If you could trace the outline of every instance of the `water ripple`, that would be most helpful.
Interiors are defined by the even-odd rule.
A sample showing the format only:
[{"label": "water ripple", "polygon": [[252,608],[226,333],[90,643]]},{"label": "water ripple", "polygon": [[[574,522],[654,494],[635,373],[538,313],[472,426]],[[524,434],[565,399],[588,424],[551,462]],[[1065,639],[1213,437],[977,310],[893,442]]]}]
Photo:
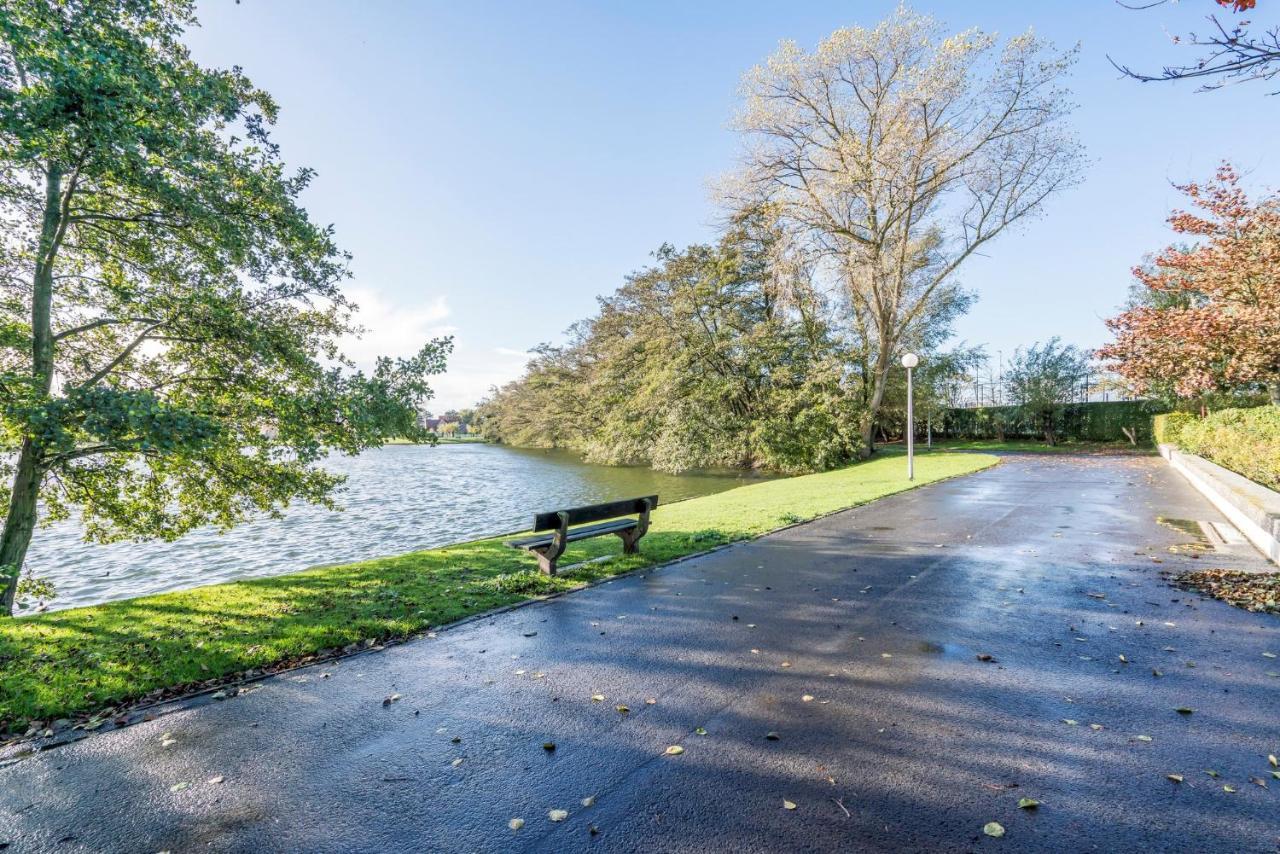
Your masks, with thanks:
[{"label": "water ripple", "polygon": [[316,565],[340,563],[438,546],[526,528],[533,512],[658,492],[664,503],[724,490],[744,482],[739,474],[703,473],[672,476],[645,469],[587,465],[565,452],[519,450],[480,443],[435,446],[389,446],[354,457],[333,458],[327,467],[349,476],[338,513],[307,505],[292,506],[283,520],[255,520],[222,535],[211,529],[198,530],[174,542],[119,543],[106,546],[83,543],[78,525],[67,521],[37,530],[26,565],[55,584],[58,594],[50,608],[64,608],[239,579],[283,574]]}]

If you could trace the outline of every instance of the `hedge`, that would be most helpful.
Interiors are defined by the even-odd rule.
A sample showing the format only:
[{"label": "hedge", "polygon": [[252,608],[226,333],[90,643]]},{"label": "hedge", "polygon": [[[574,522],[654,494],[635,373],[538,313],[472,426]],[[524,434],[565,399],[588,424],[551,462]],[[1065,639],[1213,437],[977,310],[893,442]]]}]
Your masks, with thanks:
[{"label": "hedge", "polygon": [[[1055,423],[1059,440],[1106,442],[1129,442],[1122,428],[1133,430],[1137,442],[1144,443],[1152,440],[1152,416],[1168,408],[1157,401],[1137,400],[1062,404],[1056,416]],[[941,432],[946,438],[965,439],[1040,439],[1042,435],[1039,425],[1017,406],[948,409],[945,413]]]},{"label": "hedge", "polygon": [[1165,440],[1190,453],[1201,456],[1271,489],[1280,489],[1280,406],[1266,405],[1247,409],[1221,409],[1203,418],[1184,413],[1175,413],[1176,417],[1164,418],[1159,428]]},{"label": "hedge", "polygon": [[1157,415],[1153,417],[1153,435],[1154,441],[1157,445],[1166,444],[1178,445],[1178,436],[1182,427],[1188,423],[1196,421],[1198,416],[1188,412],[1171,412]]}]

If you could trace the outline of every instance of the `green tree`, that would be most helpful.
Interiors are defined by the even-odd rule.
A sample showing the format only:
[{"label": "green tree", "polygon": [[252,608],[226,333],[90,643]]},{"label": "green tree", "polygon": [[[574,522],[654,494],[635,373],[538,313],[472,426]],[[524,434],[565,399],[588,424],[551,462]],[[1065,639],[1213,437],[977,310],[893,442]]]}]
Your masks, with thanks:
[{"label": "green tree", "polygon": [[811,287],[811,267],[787,253],[765,218],[752,215],[733,223],[718,244],[659,248],[653,265],[635,273],[614,294],[601,299],[598,315],[574,326],[566,346],[539,348],[524,377],[498,391],[479,408],[486,437],[511,444],[574,448],[598,463],[647,464],[668,471],[713,467],[766,468],[791,472],[826,468],[848,459],[856,450],[861,411],[844,386],[846,356],[830,323],[824,298]]},{"label": "green tree", "polygon": [[1,602],[8,615],[41,503],[55,520],[77,510],[90,540],[172,538],[207,523],[226,528],[256,513],[279,513],[294,498],[328,504],[340,480],[315,465],[331,449],[352,454],[394,435],[422,435],[413,415],[430,392],[425,377],[442,369],[450,341],[434,340],[409,360],[380,359],[370,375],[352,369],[337,351],[337,338],[354,330],[351,305],[340,290],[348,266],[329,229],[314,225],[297,201],[313,176],[309,169],[288,173],[268,132],[278,107],[238,70],[204,69],[192,61],[179,38],[195,21],[190,0],[7,0],[0,8],[0,213],[7,235],[0,249],[0,421],[8,511],[0,540]]},{"label": "green tree", "polygon": [[1034,344],[1026,349],[1018,348],[1005,372],[1009,395],[1029,422],[1039,426],[1048,445],[1055,445],[1057,440],[1057,425],[1063,404],[1069,402],[1082,377],[1089,371],[1089,356],[1072,345],[1061,346],[1059,338],[1055,337],[1042,344]]}]

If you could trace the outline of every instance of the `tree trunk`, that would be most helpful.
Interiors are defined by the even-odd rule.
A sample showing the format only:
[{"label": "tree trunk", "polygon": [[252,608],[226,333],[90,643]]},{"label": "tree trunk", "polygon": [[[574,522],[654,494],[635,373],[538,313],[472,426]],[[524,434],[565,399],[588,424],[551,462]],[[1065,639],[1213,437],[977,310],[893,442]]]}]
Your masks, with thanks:
[{"label": "tree trunk", "polygon": [[[62,168],[50,165],[46,174],[46,200],[33,278],[31,371],[34,391],[43,399],[47,399],[52,385],[54,366],[51,320],[54,263],[63,229]],[[29,434],[21,445],[11,490],[11,498],[0,544],[0,618],[11,616],[18,581],[35,526],[40,485],[44,474],[42,449],[37,439]]]},{"label": "tree trunk", "polygon": [[874,426],[883,398],[886,389],[888,369],[888,358],[883,353],[877,362],[871,398],[868,402],[862,432],[863,452],[860,456],[865,459],[874,451]]},{"label": "tree trunk", "polygon": [[1273,406],[1280,406],[1280,380],[1269,383],[1268,388],[1270,401]]},{"label": "tree trunk", "polygon": [[30,438],[23,442],[11,491],[11,497],[2,537],[0,537],[0,571],[3,575],[3,589],[0,593],[0,617],[12,615],[18,579],[32,536],[37,518],[37,500],[43,473],[38,463],[39,452]]}]

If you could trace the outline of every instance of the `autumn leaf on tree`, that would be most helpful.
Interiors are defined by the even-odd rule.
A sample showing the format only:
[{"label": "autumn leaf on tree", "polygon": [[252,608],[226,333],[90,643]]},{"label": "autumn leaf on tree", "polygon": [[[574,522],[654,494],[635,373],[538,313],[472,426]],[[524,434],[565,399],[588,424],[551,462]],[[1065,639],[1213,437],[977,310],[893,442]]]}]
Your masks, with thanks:
[{"label": "autumn leaf on tree", "polygon": [[1273,196],[1254,203],[1239,186],[1239,176],[1229,164],[1222,165],[1211,183],[1180,185],[1196,211],[1175,211],[1168,220],[1175,232],[1193,240],[1189,245],[1169,246],[1148,264],[1134,269],[1138,289],[1130,309],[1107,322],[1117,339],[1097,352],[1142,392],[1171,391],[1182,397],[1263,385],[1269,389],[1273,403],[1280,404],[1280,200]]}]

